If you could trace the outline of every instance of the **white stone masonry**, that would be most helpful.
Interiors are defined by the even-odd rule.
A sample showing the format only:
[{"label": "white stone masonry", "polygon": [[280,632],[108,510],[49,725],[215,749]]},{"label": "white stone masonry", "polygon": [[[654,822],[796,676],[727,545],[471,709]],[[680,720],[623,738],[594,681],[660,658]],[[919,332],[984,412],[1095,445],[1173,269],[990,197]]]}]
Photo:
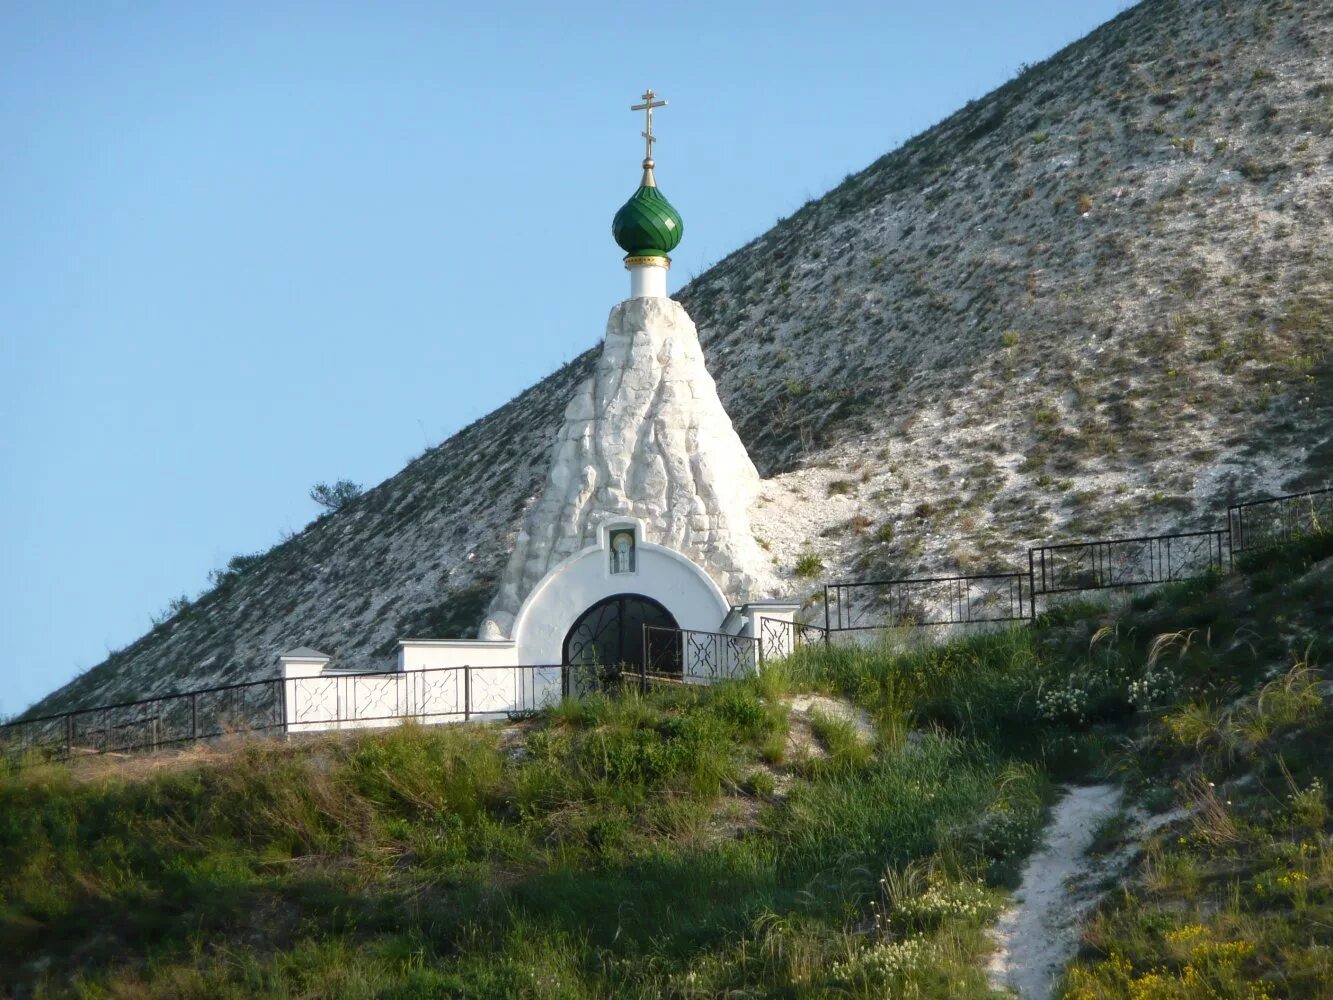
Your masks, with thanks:
[{"label": "white stone masonry", "polygon": [[683,307],[666,297],[649,297],[624,300],[610,313],[603,350],[595,373],[579,387],[568,405],[543,494],[527,516],[480,637],[507,638],[522,602],[540,580],[562,560],[596,542],[599,524],[626,515],[641,520],[644,540],[675,549],[706,570],[733,604],[771,595],[778,587],[770,562],[751,535],[749,509],[761,480],[717,395],[715,383],[706,368],[696,329]]}]

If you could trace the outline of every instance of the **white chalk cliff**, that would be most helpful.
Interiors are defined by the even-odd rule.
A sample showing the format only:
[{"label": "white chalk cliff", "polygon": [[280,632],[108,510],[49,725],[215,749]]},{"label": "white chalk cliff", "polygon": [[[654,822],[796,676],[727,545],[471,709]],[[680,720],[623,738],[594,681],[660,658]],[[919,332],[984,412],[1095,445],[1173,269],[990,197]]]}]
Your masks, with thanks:
[{"label": "white chalk cliff", "polygon": [[673,548],[704,568],[734,604],[771,594],[777,585],[770,562],[751,534],[749,509],[761,480],[718,397],[714,380],[706,369],[695,326],[682,306],[667,297],[649,297],[624,300],[610,314],[602,352],[594,374],[579,386],[566,410],[543,493],[526,517],[480,637],[508,637],[521,603],[539,581],[562,560],[597,541],[598,526],[607,519],[628,515],[643,521],[643,540]]}]

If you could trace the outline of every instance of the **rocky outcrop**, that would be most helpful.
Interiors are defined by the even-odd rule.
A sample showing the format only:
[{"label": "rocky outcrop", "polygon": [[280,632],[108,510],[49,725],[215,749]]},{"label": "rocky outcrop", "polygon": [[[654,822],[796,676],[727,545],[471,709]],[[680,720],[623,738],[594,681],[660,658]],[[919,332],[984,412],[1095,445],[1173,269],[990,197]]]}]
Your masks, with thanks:
[{"label": "rocky outcrop", "polygon": [[769,594],[776,587],[768,561],[751,535],[748,510],[759,486],[759,476],[718,397],[714,381],[707,370],[695,326],[682,306],[666,297],[626,299],[612,310],[596,371],[578,387],[566,410],[541,500],[529,510],[481,635],[484,639],[506,636],[526,595],[556,564],[596,541],[598,526],[609,517],[628,515],[643,521],[644,540],[674,548],[704,568],[734,603]]}]

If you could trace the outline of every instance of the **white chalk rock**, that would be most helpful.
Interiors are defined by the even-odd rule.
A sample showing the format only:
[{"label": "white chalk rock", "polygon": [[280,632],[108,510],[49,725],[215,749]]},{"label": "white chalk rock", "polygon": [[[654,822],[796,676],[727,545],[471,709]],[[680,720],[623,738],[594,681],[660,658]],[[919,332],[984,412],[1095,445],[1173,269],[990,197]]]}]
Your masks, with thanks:
[{"label": "white chalk rock", "polygon": [[593,375],[579,387],[567,408],[543,494],[530,510],[481,633],[483,637],[507,635],[524,598],[560,560],[596,542],[599,524],[610,517],[632,513],[644,523],[644,540],[674,548],[706,570],[734,605],[773,594],[779,588],[770,564],[750,532],[749,509],[761,480],[717,395],[715,383],[706,369],[695,326],[682,306],[665,297],[627,299],[611,311],[601,357]]}]

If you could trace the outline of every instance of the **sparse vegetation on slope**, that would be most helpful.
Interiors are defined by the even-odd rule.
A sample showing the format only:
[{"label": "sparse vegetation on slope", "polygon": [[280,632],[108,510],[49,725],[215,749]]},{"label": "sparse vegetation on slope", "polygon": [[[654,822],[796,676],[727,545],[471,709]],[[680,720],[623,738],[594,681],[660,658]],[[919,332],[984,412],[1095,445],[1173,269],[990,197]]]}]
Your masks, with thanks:
[{"label": "sparse vegetation on slope", "polygon": [[[1151,531],[1214,518],[1225,500],[1322,481],[1331,460],[1333,318],[1333,103],[1327,54],[1333,47],[1333,23],[1322,0],[1149,0],[870,165],[691,282],[679,295],[698,325],[723,399],[757,465],[770,478],[753,522],[779,568],[794,574],[805,554],[820,560],[826,575],[888,577],[1002,566],[1030,541]],[[540,485],[563,408],[595,356],[590,352],[235,574],[38,707],[42,712],[272,674],[277,652],[304,643],[332,653],[341,665],[365,669],[386,665],[396,638],[464,636],[477,626],[524,509]]]},{"label": "sparse vegetation on slope", "polygon": [[[1324,996],[1329,986],[1328,798],[1317,768],[1331,716],[1325,686],[1313,671],[1333,654],[1333,539],[1322,536],[1246,561],[1243,575],[1160,588],[1121,608],[1070,604],[1033,626],[970,636],[939,646],[811,649],[744,683],[590,697],[518,724],[403,729],[163,758],[29,767],[0,776],[0,975],[21,996],[714,996],[737,990],[781,996],[987,997],[984,930],[1037,838],[1053,781],[1122,778],[1144,809],[1190,808],[1145,854],[1138,871],[1088,928],[1086,956],[1068,976],[1069,997],[1204,997],[1191,975],[1244,996]],[[853,702],[873,725],[822,707]],[[808,705],[798,740],[793,693]],[[1099,839],[1110,850],[1127,827],[1118,825]]]}]

